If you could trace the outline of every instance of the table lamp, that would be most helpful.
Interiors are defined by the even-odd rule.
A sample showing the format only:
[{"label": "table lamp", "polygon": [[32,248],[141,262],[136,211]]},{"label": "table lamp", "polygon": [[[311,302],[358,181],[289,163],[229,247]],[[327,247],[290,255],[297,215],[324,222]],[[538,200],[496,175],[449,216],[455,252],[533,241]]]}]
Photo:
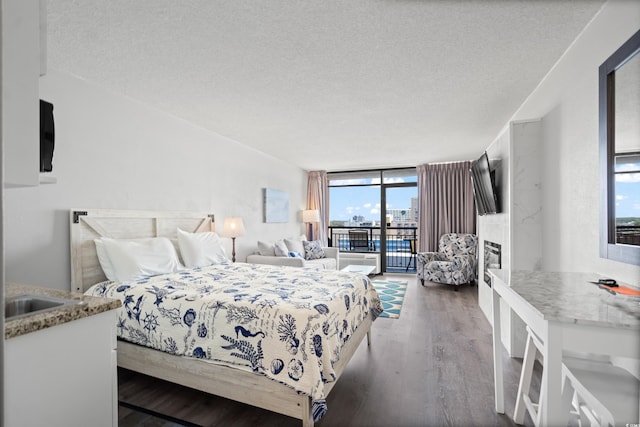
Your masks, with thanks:
[{"label": "table lamp", "polygon": [[232,262],[235,262],[236,258],[235,257],[236,254],[235,249],[235,241],[236,237],[240,237],[245,234],[245,230],[242,218],[238,217],[232,217],[228,218],[225,218],[223,226],[222,235],[225,237],[230,237],[232,240]]},{"label": "table lamp", "polygon": [[313,240],[313,223],[317,223],[320,222],[320,215],[319,210],[302,210],[302,220],[304,223],[308,223],[309,235],[309,240]]}]

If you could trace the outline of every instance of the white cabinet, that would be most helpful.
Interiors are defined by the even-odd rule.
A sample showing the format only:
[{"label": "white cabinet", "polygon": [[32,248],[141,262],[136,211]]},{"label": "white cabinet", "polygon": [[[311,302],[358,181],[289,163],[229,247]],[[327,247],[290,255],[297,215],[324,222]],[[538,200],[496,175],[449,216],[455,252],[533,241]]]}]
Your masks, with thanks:
[{"label": "white cabinet", "polygon": [[0,129],[2,133],[4,182],[5,187],[28,186],[38,185],[40,181],[39,152],[40,148],[39,137],[39,78],[41,71],[41,62],[40,1],[27,0],[2,0],[2,36],[0,40],[2,44],[2,74],[2,105]]},{"label": "white cabinet", "polygon": [[5,340],[5,427],[33,426],[62,427],[112,427],[117,426],[117,378],[116,355],[116,309]]}]

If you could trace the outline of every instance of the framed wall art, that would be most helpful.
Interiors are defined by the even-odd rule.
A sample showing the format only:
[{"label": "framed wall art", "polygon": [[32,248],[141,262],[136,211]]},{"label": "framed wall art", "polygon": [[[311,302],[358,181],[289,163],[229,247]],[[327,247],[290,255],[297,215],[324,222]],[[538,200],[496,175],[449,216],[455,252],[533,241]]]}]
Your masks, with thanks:
[{"label": "framed wall art", "polygon": [[287,223],[289,220],[289,198],[288,193],[278,190],[266,188],[263,190],[264,206],[264,223]]}]

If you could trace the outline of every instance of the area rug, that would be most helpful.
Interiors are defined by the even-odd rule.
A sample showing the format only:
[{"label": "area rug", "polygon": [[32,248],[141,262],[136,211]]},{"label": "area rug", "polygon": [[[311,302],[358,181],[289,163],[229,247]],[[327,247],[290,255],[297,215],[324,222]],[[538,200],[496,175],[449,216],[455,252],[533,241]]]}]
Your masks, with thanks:
[{"label": "area rug", "polygon": [[395,319],[399,318],[408,282],[395,280],[389,280],[385,281],[372,281],[373,284],[380,298],[384,310],[380,317]]}]

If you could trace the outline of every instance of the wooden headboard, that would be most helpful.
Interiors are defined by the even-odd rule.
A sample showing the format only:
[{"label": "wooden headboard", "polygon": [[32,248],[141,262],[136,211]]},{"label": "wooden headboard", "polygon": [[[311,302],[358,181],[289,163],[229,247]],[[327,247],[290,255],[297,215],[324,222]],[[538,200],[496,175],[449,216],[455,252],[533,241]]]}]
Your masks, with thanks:
[{"label": "wooden headboard", "polygon": [[214,215],[206,212],[178,212],[156,211],[116,210],[92,209],[72,209],[70,213],[71,286],[71,291],[84,292],[91,286],[106,279],[98,260],[94,240],[101,237],[124,238],[166,237],[173,240],[177,239],[177,228],[191,232],[215,231],[215,224]]}]

